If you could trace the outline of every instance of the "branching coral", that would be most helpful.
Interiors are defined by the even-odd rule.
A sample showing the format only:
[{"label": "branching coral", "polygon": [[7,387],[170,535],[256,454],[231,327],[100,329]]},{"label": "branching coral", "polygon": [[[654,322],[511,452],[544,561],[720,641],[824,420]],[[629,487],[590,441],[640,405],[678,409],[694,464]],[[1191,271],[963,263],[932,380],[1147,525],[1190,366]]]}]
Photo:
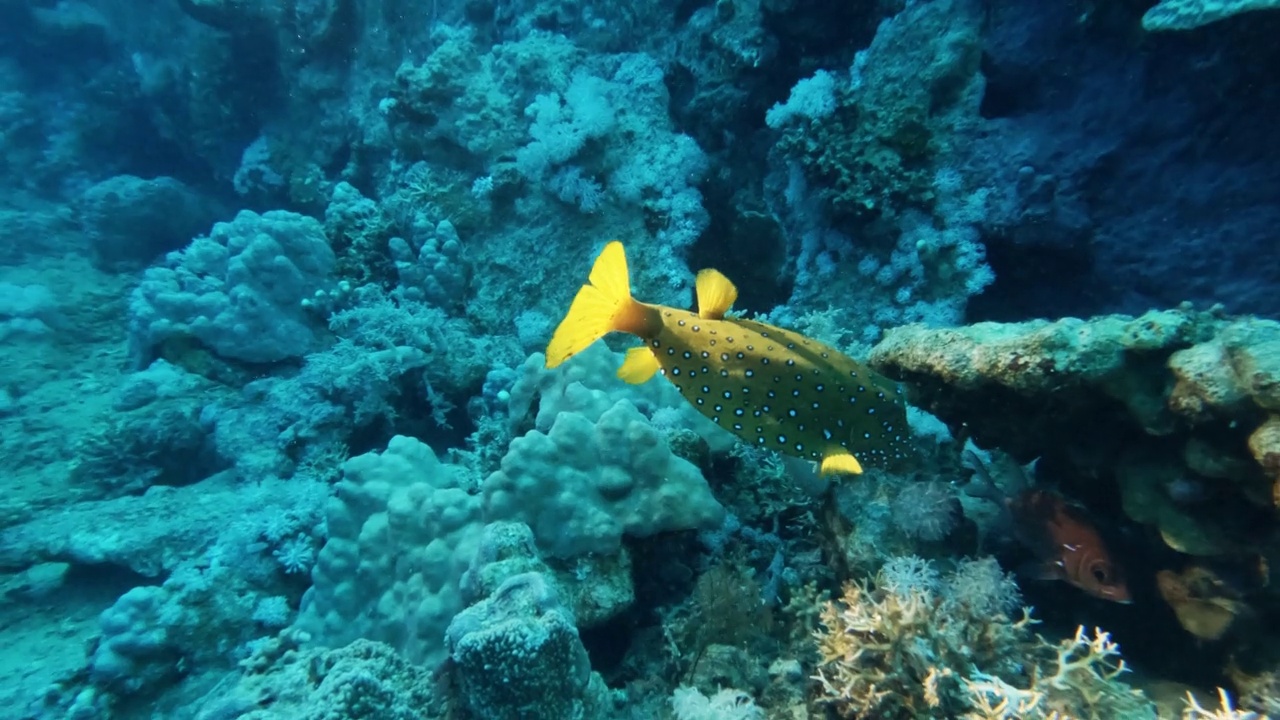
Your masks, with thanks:
[{"label": "branching coral", "polygon": [[1030,632],[1030,609],[1024,608],[1016,621],[999,609],[999,603],[961,601],[954,577],[925,583],[896,582],[883,570],[873,583],[850,583],[839,602],[828,603],[820,615],[824,628],[815,634],[820,658],[815,680],[819,683],[819,701],[841,718],[910,718],[961,717],[971,720],[1074,718],[1155,718],[1154,709],[1140,694],[1117,679],[1127,670],[1110,635],[1096,628],[1091,635],[1081,626],[1074,636],[1054,644]]},{"label": "branching coral", "polygon": [[1280,674],[1273,670],[1263,670],[1259,672],[1249,672],[1234,662],[1227,666],[1226,674],[1236,689],[1240,707],[1257,713],[1262,720],[1268,717],[1280,717]]},{"label": "branching coral", "polygon": [[818,633],[818,647],[821,658],[819,671],[814,677],[821,685],[824,697],[842,711],[857,716],[876,710],[891,701],[905,705],[904,710],[928,704],[911,694],[895,692],[891,667],[903,665],[911,636],[926,632],[929,619],[929,604],[925,592],[913,591],[904,595],[890,594],[878,598],[867,585],[851,584],[846,586],[840,605],[829,603],[820,616],[827,631]]},{"label": "branching coral", "polygon": [[1117,681],[1128,670],[1120,656],[1119,647],[1107,633],[1095,627],[1090,636],[1081,625],[1073,637],[1052,645],[1038,637],[1039,655],[1048,658],[1032,665],[1030,690],[1045,694],[1045,716],[1092,718],[1124,717],[1128,718],[1155,717],[1153,710],[1140,692]]},{"label": "branching coral", "polygon": [[1002,667],[1005,659],[1019,655],[1019,633],[1031,621],[1025,611],[1022,620],[1014,622],[997,609],[984,617],[970,609],[991,604],[961,602],[943,589],[932,573],[919,574],[921,582],[903,580],[894,564],[879,574],[874,583],[853,583],[846,586],[841,601],[827,604],[819,617],[824,628],[815,634],[820,658],[815,678],[820,686],[822,702],[842,717],[914,718],[956,714],[966,707],[961,694],[961,677]]},{"label": "branching coral", "polygon": [[1215,708],[1206,708],[1201,706],[1193,694],[1188,691],[1186,701],[1186,707],[1183,713],[1183,720],[1266,720],[1265,716],[1261,717],[1256,713],[1234,708],[1229,695],[1223,688],[1218,689],[1219,706]]},{"label": "branching coral", "polygon": [[1015,718],[1033,717],[1044,698],[1043,694],[1032,689],[1023,690],[1006,683],[998,677],[977,672],[974,679],[964,678],[963,682],[973,708],[963,716],[965,720],[1011,720]]}]

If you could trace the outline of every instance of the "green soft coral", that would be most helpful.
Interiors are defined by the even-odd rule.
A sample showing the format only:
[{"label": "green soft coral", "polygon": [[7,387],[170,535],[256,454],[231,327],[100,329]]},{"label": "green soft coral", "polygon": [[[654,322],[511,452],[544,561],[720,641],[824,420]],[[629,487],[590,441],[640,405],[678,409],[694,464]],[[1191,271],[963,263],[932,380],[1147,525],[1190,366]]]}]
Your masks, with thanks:
[{"label": "green soft coral", "polygon": [[841,92],[838,108],[828,117],[809,120],[794,127],[780,138],[778,148],[788,156],[797,158],[809,177],[828,189],[827,198],[834,215],[862,221],[872,220],[888,209],[912,205],[929,207],[932,199],[929,162],[935,148],[931,145],[931,129],[919,119],[925,115],[922,107],[898,107],[891,111],[859,107],[857,94],[846,90]]},{"label": "green soft coral", "polygon": [[833,110],[789,123],[775,149],[783,158],[796,164],[823,198],[835,225],[861,225],[911,209],[931,211],[934,203],[933,179],[954,141],[977,117],[984,84],[980,73],[982,16],[977,5],[960,0],[940,0],[936,2],[912,4],[881,25],[869,48],[859,53],[847,80],[835,89]]},{"label": "green soft coral", "polygon": [[1164,0],[1147,11],[1142,20],[1143,29],[1151,32],[1177,30],[1187,30],[1199,27],[1243,13],[1252,11],[1280,9],[1280,0]]}]

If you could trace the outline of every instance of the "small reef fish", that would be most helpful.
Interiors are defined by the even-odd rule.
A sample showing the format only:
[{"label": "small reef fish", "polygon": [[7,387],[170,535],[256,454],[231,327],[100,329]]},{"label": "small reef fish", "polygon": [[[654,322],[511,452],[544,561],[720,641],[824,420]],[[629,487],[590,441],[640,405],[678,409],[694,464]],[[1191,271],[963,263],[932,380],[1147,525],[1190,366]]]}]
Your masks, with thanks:
[{"label": "small reef fish", "polygon": [[610,332],[632,333],[645,343],[628,351],[617,376],[630,383],[643,383],[660,372],[701,413],[750,444],[819,462],[821,475],[862,473],[863,465],[887,465],[906,456],[910,438],[901,390],[893,382],[828,346],[794,332],[763,323],[725,316],[738,296],[736,287],[722,274],[712,268],[699,272],[696,282],[698,312],[639,302],[632,297],[626,258],[621,242],[610,242],[596,259],[587,283],[581,287],[546,349],[546,366],[553,369]]},{"label": "small reef fish", "polygon": [[1112,558],[1105,542],[1093,524],[1082,511],[1055,492],[1030,487],[1027,471],[1005,456],[998,471],[1009,475],[1012,492],[1002,492],[994,480],[989,467],[971,449],[964,452],[964,464],[975,471],[975,476],[966,489],[970,495],[994,501],[1004,509],[1015,537],[1037,557],[1039,563],[1024,573],[1040,579],[1062,580],[1097,598],[1125,604],[1133,601],[1122,569]]}]

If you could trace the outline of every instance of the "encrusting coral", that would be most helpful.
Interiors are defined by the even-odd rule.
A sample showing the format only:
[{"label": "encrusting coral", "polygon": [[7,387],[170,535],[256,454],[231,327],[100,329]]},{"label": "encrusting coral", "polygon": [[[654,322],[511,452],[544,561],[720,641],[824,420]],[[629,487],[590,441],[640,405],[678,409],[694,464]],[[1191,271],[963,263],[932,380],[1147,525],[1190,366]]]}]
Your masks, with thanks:
[{"label": "encrusting coral", "polygon": [[[1114,315],[1085,320],[1034,321],[1012,324],[983,323],[948,330],[911,326],[891,330],[870,356],[873,367],[911,383],[914,401],[954,427],[964,426],[980,446],[1003,448],[1025,461],[1045,454],[1064,458],[1082,477],[1113,478],[1120,488],[1124,512],[1134,521],[1155,526],[1170,549],[1197,556],[1266,554],[1266,539],[1249,534],[1252,519],[1264,519],[1274,512],[1280,477],[1280,323],[1248,317],[1234,318],[1184,307],[1135,317]],[[1182,488],[1204,488],[1215,500],[1189,507]]]}]

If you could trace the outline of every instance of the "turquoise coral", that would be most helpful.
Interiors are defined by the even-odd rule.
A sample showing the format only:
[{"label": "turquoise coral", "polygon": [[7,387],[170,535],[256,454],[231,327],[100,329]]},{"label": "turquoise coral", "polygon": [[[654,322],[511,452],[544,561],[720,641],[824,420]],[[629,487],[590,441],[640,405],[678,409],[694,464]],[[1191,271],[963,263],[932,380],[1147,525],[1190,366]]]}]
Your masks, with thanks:
[{"label": "turquoise coral", "polygon": [[447,634],[453,676],[458,685],[460,704],[466,716],[484,720],[555,720],[597,717],[597,708],[605,696],[603,681],[591,671],[589,659],[579,638],[572,613],[562,605],[553,586],[539,573],[527,573],[510,577],[486,599],[458,613],[449,626]]},{"label": "turquoise coral", "polygon": [[249,657],[242,662],[243,674],[233,683],[220,685],[197,702],[199,718],[241,718],[251,720],[421,720],[437,716],[435,710],[439,704],[432,694],[432,681],[429,671],[405,660],[386,645],[366,640],[357,640],[339,649],[301,648],[298,633],[287,631],[278,637],[266,638],[251,644]]},{"label": "turquoise coral", "polygon": [[535,430],[513,441],[499,471],[487,477],[482,488],[486,516],[492,520],[517,520],[529,523],[541,548],[551,556],[566,558],[588,553],[614,554],[621,548],[624,537],[645,537],[664,532],[718,527],[725,513],[697,467],[673,454],[664,438],[628,400],[620,400],[594,421],[579,413],[562,413],[546,434]]},{"label": "turquoise coral", "polygon": [[1148,31],[1168,31],[1193,29],[1226,19],[1247,12],[1280,9],[1280,0],[1164,0],[1148,10],[1142,19],[1143,28]]}]

